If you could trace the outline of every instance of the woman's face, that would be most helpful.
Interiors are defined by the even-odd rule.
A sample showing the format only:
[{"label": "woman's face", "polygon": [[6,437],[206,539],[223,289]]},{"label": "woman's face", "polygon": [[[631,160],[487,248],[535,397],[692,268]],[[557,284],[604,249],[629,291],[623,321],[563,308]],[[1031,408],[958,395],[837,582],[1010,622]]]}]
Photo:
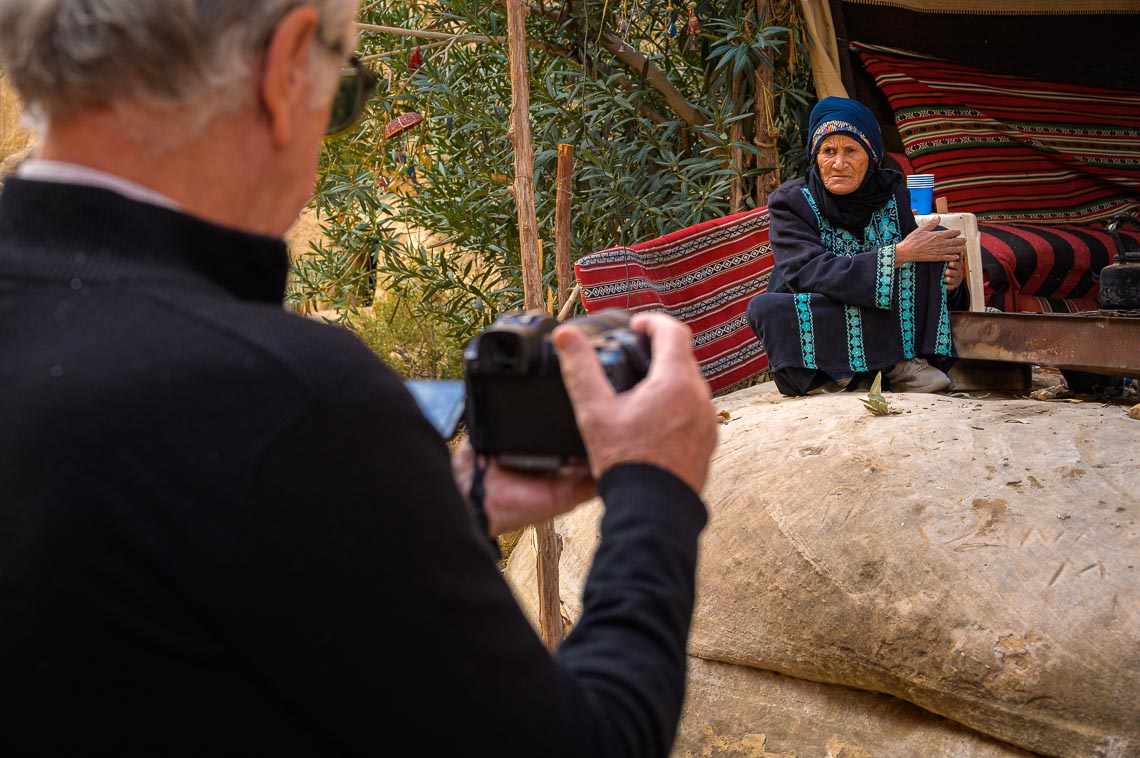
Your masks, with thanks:
[{"label": "woman's face", "polygon": [[824,139],[817,154],[817,165],[825,187],[831,193],[837,195],[845,195],[857,189],[861,184],[869,166],[869,155],[856,140],[844,134],[833,134]]}]

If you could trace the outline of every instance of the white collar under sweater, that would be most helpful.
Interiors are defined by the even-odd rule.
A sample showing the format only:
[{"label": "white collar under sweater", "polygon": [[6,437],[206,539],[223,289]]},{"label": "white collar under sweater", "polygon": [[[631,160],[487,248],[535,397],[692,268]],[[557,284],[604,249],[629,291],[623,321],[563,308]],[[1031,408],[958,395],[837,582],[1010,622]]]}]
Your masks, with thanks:
[{"label": "white collar under sweater", "polygon": [[53,182],[95,187],[110,190],[133,200],[163,207],[173,210],[180,210],[179,204],[169,197],[134,182],[110,173],[73,163],[60,161],[37,159],[29,159],[20,165],[16,172],[16,176],[28,180]]}]

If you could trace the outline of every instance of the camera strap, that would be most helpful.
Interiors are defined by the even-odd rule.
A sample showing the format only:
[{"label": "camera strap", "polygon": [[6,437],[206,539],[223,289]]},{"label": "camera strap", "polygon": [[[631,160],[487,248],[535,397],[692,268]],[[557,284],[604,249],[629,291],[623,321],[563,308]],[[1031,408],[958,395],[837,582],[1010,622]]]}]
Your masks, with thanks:
[{"label": "camera strap", "polygon": [[489,467],[488,459],[486,455],[476,454],[474,464],[474,472],[468,496],[473,512],[474,521],[479,534],[489,541],[496,560],[501,560],[502,556],[498,541],[489,534],[489,520],[485,507],[485,475]]}]

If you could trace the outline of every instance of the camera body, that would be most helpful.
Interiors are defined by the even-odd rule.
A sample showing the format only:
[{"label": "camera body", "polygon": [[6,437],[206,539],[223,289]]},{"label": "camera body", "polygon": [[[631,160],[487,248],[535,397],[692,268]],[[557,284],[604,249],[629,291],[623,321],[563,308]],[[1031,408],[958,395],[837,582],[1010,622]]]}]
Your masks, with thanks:
[{"label": "camera body", "polygon": [[[502,466],[525,470],[552,471],[576,459],[585,460],[586,452],[562,378],[551,335],[558,322],[541,311],[507,313],[468,343],[463,354],[466,368],[466,425],[473,448],[479,453],[497,455]],[[567,321],[587,333],[611,384],[620,392],[629,389],[646,376],[650,360],[649,343],[643,334],[629,328],[629,312],[619,309],[611,309]]]}]

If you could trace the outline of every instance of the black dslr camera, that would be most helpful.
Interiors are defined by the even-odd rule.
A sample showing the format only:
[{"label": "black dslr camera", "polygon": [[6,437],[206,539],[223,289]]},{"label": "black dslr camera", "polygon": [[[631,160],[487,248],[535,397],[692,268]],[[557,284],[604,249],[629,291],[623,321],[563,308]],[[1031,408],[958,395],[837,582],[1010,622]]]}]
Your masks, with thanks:
[{"label": "black dslr camera", "polygon": [[[464,354],[466,369],[466,425],[475,452],[497,455],[502,465],[518,469],[544,471],[554,470],[574,459],[585,459],[586,452],[562,378],[556,352],[549,336],[559,322],[540,311],[506,314],[467,344]],[[631,388],[647,374],[650,357],[648,341],[643,334],[629,328],[629,312],[618,309],[611,309],[567,321],[588,334],[609,380],[618,392]]]}]

